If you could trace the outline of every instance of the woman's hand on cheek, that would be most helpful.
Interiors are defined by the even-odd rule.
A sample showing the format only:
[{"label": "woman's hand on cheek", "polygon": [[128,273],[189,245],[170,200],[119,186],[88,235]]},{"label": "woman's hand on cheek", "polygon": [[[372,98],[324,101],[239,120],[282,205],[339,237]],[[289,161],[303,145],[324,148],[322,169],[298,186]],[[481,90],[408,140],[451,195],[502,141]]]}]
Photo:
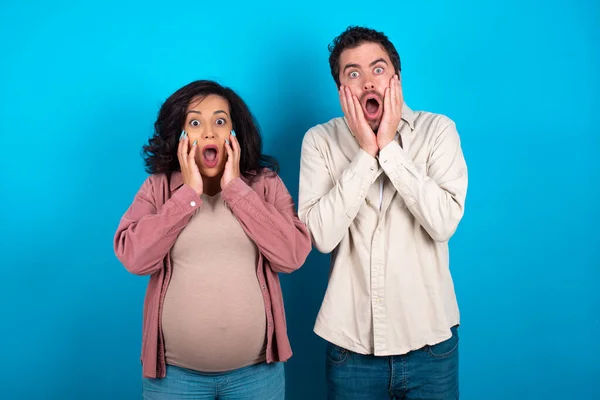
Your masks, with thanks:
[{"label": "woman's hand on cheek", "polygon": [[225,141],[225,146],[227,153],[228,157],[225,166],[223,175],[221,179],[221,189],[223,189],[232,181],[240,176],[240,147],[236,137],[235,131],[232,130],[229,139]]},{"label": "woman's hand on cheek", "polygon": [[193,143],[190,151],[188,153],[189,142],[189,138],[186,132],[184,130],[180,137],[177,154],[184,183],[193,188],[199,196],[203,193],[203,183],[202,178],[195,160],[195,155],[197,151],[197,140]]}]

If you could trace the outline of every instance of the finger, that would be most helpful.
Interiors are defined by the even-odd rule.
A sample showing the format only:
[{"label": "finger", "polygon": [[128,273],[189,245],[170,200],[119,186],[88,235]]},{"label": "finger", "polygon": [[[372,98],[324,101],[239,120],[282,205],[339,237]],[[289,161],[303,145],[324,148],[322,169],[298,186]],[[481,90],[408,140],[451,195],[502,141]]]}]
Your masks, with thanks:
[{"label": "finger", "polygon": [[182,151],[183,146],[183,142],[185,138],[186,134],[185,131],[182,131],[182,133],[179,139],[178,145],[178,149],[177,151],[178,157],[179,157]]},{"label": "finger", "polygon": [[343,113],[347,116],[349,111],[348,106],[348,100],[346,95],[345,88],[344,86],[340,86],[339,95],[340,99],[340,103],[342,108]]},{"label": "finger", "polygon": [[233,156],[234,158],[232,147],[231,149],[230,141],[226,139],[225,142],[225,148],[228,156],[227,163],[227,164],[231,164],[229,163],[233,162]]},{"label": "finger", "polygon": [[180,163],[181,163],[181,153],[182,149],[183,135],[179,140],[177,150],[177,156]]},{"label": "finger", "polygon": [[192,147],[192,151],[191,149],[189,157],[188,167],[191,171],[192,174],[197,178],[201,178],[200,170],[199,169],[198,165],[195,160],[196,154],[200,151],[199,146],[195,145],[193,146]]},{"label": "finger", "polygon": [[239,142],[235,133],[235,131],[232,131],[231,140],[234,157],[234,162],[239,163],[241,153],[241,149],[239,143]]},{"label": "finger", "polygon": [[398,107],[400,107],[400,109],[403,105],[403,95],[400,76],[397,76],[397,95],[396,93],[398,103]]},{"label": "finger", "polygon": [[[345,93],[347,100],[348,110],[350,117],[353,121],[357,121],[358,119],[358,112],[357,112],[360,107],[360,104],[356,96],[354,96],[351,92],[349,88],[345,88]],[[357,107],[358,104],[358,109]]]},{"label": "finger", "polygon": [[390,103],[391,111],[395,112],[397,109],[397,80],[395,74],[394,77],[390,86],[390,91],[389,89],[390,95]]},{"label": "finger", "polygon": [[398,98],[399,90],[399,83],[398,76],[394,74],[394,78],[393,83],[391,87],[391,97],[392,105],[394,110],[397,110],[399,105],[399,96]]},{"label": "finger", "polygon": [[391,93],[392,89],[390,88],[386,88],[384,94],[384,113],[387,112],[392,112],[395,110],[392,108],[393,104],[391,98]]},{"label": "finger", "polygon": [[191,166],[195,165],[195,155],[198,147],[197,144],[197,140],[192,144],[191,149],[187,156],[187,167],[189,168]]},{"label": "finger", "polygon": [[186,152],[188,140],[187,135],[181,140],[180,140],[178,148],[178,157],[180,165],[180,169],[183,170],[185,169],[187,164],[186,160]]},{"label": "finger", "polygon": [[347,88],[343,86],[342,85],[340,92],[340,97],[343,111],[345,116],[349,118],[351,115],[351,99],[347,94]]},{"label": "finger", "polygon": [[365,122],[366,124],[366,119],[358,98],[354,95],[352,98],[352,108],[355,120],[361,123]]}]

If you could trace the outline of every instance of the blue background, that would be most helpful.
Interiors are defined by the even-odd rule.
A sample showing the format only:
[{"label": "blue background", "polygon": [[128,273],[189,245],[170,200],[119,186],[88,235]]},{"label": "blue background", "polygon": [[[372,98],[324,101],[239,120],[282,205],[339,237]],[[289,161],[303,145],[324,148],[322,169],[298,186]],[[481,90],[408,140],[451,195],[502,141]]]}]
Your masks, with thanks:
[{"label": "blue background", "polygon": [[[456,0],[372,2],[306,1],[301,3],[257,2],[106,1],[94,3],[4,0],[0,8],[0,125],[2,147],[0,299],[1,307],[0,399],[131,399],[140,397],[140,352],[142,300],[147,279],[128,274],[113,255],[112,241],[117,224],[145,177],[140,151],[149,136],[160,104],[176,89],[198,78],[215,79],[237,90],[250,106],[263,127],[266,151],[282,160],[282,177],[296,200],[301,138],[309,127],[341,115],[334,83],[329,74],[327,44],[349,24],[365,24],[387,33],[401,54],[405,100],[412,109],[444,113],[456,121],[471,175],[465,217],[451,244],[451,265],[462,314],[461,341],[461,390],[463,399],[600,399],[600,264],[598,126],[600,53],[600,3],[596,1],[510,0],[499,2]],[[328,257],[314,251],[301,271],[282,278],[290,335],[295,354],[287,365],[288,399],[324,399],[324,342],[311,331],[327,283]]]}]

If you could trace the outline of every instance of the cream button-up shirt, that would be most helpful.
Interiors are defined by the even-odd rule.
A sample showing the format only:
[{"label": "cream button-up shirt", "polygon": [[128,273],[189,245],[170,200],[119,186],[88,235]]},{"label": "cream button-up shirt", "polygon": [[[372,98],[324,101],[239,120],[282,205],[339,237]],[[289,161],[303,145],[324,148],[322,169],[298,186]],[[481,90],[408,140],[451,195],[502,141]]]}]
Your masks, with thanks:
[{"label": "cream button-up shirt", "polygon": [[330,342],[360,354],[398,355],[451,338],[450,328],[459,323],[459,312],[449,267],[448,241],[455,231],[463,215],[467,186],[467,169],[455,123],[444,115],[412,111],[405,104],[395,140],[382,149],[376,159],[360,148],[344,118],[336,118],[312,128],[305,135],[302,146],[299,191],[299,217],[308,227],[315,247],[322,253],[331,253],[331,270],[328,286],[314,326],[315,333]]}]

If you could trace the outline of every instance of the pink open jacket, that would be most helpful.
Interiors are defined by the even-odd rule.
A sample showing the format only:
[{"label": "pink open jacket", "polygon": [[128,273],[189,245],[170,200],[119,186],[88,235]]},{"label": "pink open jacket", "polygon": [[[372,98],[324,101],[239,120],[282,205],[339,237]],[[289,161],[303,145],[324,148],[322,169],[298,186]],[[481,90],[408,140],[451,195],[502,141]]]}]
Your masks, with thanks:
[{"label": "pink open jacket", "polygon": [[[143,184],[131,205],[120,221],[114,240],[115,254],[129,272],[138,275],[151,275],[147,288],[144,306],[141,360],[143,368],[143,376],[149,378],[163,378],[166,374],[164,338],[162,334],[161,317],[163,302],[172,272],[170,253],[176,239],[198,207],[202,207],[202,200],[189,185],[184,185],[181,173],[172,173],[170,183],[165,174],[150,176]],[[291,357],[292,353],[287,333],[283,299],[278,273],[289,273],[297,269],[303,264],[311,249],[311,240],[307,228],[298,218],[293,201],[282,180],[276,174],[264,172],[251,181],[244,178],[238,178],[228,184],[222,191],[222,197],[259,250],[257,277],[262,290],[267,319],[267,341],[266,356],[267,362],[285,361]]]}]

